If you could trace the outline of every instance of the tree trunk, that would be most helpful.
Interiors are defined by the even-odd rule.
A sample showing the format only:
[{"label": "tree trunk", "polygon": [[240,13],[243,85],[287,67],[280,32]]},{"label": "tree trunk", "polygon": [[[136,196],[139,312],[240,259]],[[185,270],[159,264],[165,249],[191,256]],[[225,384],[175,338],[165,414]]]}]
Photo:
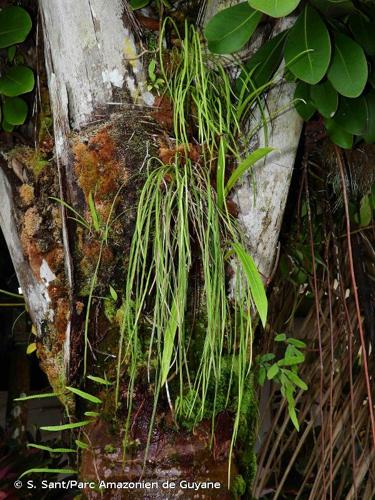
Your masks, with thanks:
[{"label": "tree trunk", "polygon": [[[114,349],[118,335],[106,318],[103,308],[90,292],[94,275],[97,296],[106,294],[110,285],[122,287],[124,256],[129,250],[134,223],[134,210],[137,202],[134,176],[140,169],[152,150],[157,126],[149,116],[155,98],[147,90],[141,55],[141,29],[124,0],[39,0],[50,101],[52,110],[55,156],[41,172],[36,171],[29,149],[19,149],[7,155],[7,165],[0,169],[0,222],[37,334],[38,354],[53,388],[72,411],[74,403],[65,393],[65,386],[80,379],[84,356],[90,357],[87,374],[95,362],[107,363],[109,373],[115,368]],[[269,144],[278,150],[254,170],[256,190],[255,196],[247,178],[234,195],[240,208],[240,218],[249,240],[249,245],[263,275],[267,279],[271,273],[301,127],[301,123],[292,109],[272,121]],[[150,448],[144,479],[158,481],[159,488],[148,492],[148,498],[166,498],[159,485],[166,480],[177,482],[183,479],[226,482],[229,417],[222,414],[213,452],[210,448],[210,433],[205,422],[194,432],[156,429]],[[112,430],[104,417],[90,426],[87,432],[92,448],[82,455],[81,475],[83,479],[136,480],[142,475],[143,453],[132,452],[123,466],[121,422]],[[71,219],[76,216],[62,200],[94,226],[91,198],[95,202],[97,214],[105,221],[116,198],[115,216],[127,211],[127,221],[112,224],[113,237],[109,245],[104,245],[96,238],[94,229],[88,231]],[[134,388],[134,418],[131,430],[136,439],[145,442],[153,403],[145,387]],[[291,103],[293,88],[288,84],[281,84],[270,92],[268,102],[270,116]],[[90,352],[84,354],[85,317],[88,313],[92,330],[87,340]],[[204,492],[200,497],[229,498],[227,490]],[[208,2],[208,10],[211,14],[225,2]],[[167,409],[158,410],[161,419],[168,423]],[[114,407],[104,409],[108,418],[113,417]],[[285,29],[284,21],[280,21],[275,30]],[[167,490],[171,498],[181,493]],[[237,474],[236,464],[232,465],[232,476]],[[50,196],[61,199],[52,202]]]}]

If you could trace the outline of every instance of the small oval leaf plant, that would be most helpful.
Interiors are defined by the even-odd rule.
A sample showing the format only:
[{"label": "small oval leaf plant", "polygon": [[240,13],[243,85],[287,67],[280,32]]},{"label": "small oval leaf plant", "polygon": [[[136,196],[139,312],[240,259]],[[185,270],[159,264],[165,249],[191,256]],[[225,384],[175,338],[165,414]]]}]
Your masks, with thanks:
[{"label": "small oval leaf plant", "polygon": [[375,27],[375,4],[362,0],[356,2],[335,0],[249,0],[223,10],[211,18],[204,29],[209,48],[213,53],[228,54],[236,52],[245,46],[258,26],[267,16],[277,18],[293,15],[291,28],[279,34],[261,46],[255,54],[245,63],[236,83],[236,92],[252,92],[255,87],[271,85],[283,58],[285,62],[285,78],[297,83],[294,98],[295,108],[306,122],[317,113],[321,115],[327,134],[333,142],[343,148],[350,148],[361,140],[372,144],[375,140],[375,38],[373,34]]},{"label": "small oval leaf plant", "polygon": [[3,130],[7,132],[13,131],[14,127],[21,125],[25,122],[28,112],[28,107],[26,101],[20,96],[33,90],[35,82],[33,71],[22,63],[22,57],[17,57],[16,50],[16,44],[24,42],[31,30],[32,26],[32,22],[30,16],[26,10],[17,6],[10,6],[0,10],[0,49],[6,49],[6,64],[2,65],[0,77],[1,115],[1,122]]}]

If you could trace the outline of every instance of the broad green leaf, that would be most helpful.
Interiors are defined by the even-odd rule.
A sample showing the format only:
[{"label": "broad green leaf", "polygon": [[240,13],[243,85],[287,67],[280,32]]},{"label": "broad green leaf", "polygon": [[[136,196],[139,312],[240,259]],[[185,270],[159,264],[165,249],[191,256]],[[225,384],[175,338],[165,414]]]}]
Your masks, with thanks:
[{"label": "broad green leaf", "polygon": [[40,430],[43,430],[51,432],[57,432],[74,429],[82,427],[92,423],[92,421],[87,420],[73,423],[65,424],[50,426],[46,426],[40,427]]},{"label": "broad green leaf", "polygon": [[104,378],[91,375],[88,375],[87,378],[99,384],[108,386],[111,385],[113,384]]},{"label": "broad green leaf", "polygon": [[348,23],[351,31],[356,41],[360,44],[367,54],[371,56],[375,55],[375,23],[373,20],[369,21],[362,15],[357,12],[349,17],[349,21]]},{"label": "broad green leaf", "polygon": [[344,149],[351,149],[353,142],[353,135],[344,130],[337,125],[334,120],[325,118],[324,123],[328,135],[332,142],[336,144]]},{"label": "broad green leaf", "polygon": [[331,66],[328,72],[328,78],[336,90],[344,96],[353,98],[359,96],[363,91],[366,85],[368,77],[368,66],[365,54],[361,46],[349,37],[341,33],[336,33],[335,38],[335,47]]},{"label": "broad green leaf", "polygon": [[336,90],[334,89],[329,81],[325,81],[325,82],[312,86],[310,90],[310,96],[313,104],[322,116],[328,118],[332,118],[335,114],[337,110],[338,104],[338,95]]},{"label": "broad green leaf", "polygon": [[294,11],[299,4],[301,0],[248,0],[250,6],[272,17],[278,18],[283,17],[289,14]]},{"label": "broad green leaf", "polygon": [[295,90],[294,97],[294,101],[295,107],[300,116],[306,121],[310,120],[311,117],[315,114],[316,110],[315,106],[312,104],[310,96],[310,86],[304,82],[298,82]]},{"label": "broad green leaf", "polygon": [[77,450],[69,448],[52,448],[48,446],[31,443],[27,444],[27,447],[38,449],[52,453],[75,453]]},{"label": "broad green leaf", "polygon": [[250,59],[244,66],[244,67],[236,82],[236,90],[239,95],[244,84],[248,86],[250,92],[254,89],[249,85],[250,81],[256,89],[268,83],[280,65],[283,56],[283,52],[287,31],[284,31],[265,43]]},{"label": "broad green leaf", "polygon": [[151,0],[130,0],[129,2],[131,6],[134,10],[140,9],[148,5],[149,4]]},{"label": "broad green leaf", "polygon": [[4,119],[11,125],[22,125],[25,121],[28,112],[28,108],[26,102],[22,98],[18,97],[14,97],[12,98],[5,98],[3,105],[3,111]]},{"label": "broad green leaf", "polygon": [[267,379],[270,380],[274,378],[278,373],[279,372],[279,368],[277,364],[273,364],[267,371]]},{"label": "broad green leaf", "polygon": [[325,75],[329,66],[331,55],[331,46],[329,34],[325,24],[316,10],[307,5],[298,18],[294,26],[290,31],[287,38],[285,50],[285,59],[288,69],[298,78],[306,83],[315,84],[319,82]]},{"label": "broad green leaf", "polygon": [[33,473],[40,474],[48,473],[55,474],[64,474],[69,475],[78,473],[78,471],[72,469],[68,469],[60,468],[62,469],[50,468],[33,468],[27,470],[20,475],[19,478],[20,479],[25,476]]},{"label": "broad green leaf", "polygon": [[305,391],[308,390],[308,387],[306,383],[295,373],[289,370],[285,369],[284,368],[284,372],[289,379],[298,387]]},{"label": "broad green leaf", "polygon": [[371,222],[372,218],[372,210],[370,198],[368,195],[366,195],[362,197],[360,204],[360,209],[359,218],[360,226],[364,227],[368,226]]},{"label": "broad green leaf", "polygon": [[82,398],[91,402],[95,404],[100,404],[102,403],[101,399],[86,392],[76,388],[70,387],[66,387],[66,389]]},{"label": "broad green leaf", "polygon": [[30,16],[26,10],[17,6],[10,6],[0,10],[0,48],[5,48],[24,41],[32,28],[32,22]]},{"label": "broad green leaf", "polygon": [[9,69],[0,79],[0,94],[2,94],[9,97],[13,97],[32,91],[34,87],[34,75],[31,69],[25,66],[14,66]]},{"label": "broad green leaf", "polygon": [[264,327],[266,326],[268,307],[268,302],[264,286],[262,280],[251,255],[250,255],[240,243],[233,243],[233,248],[239,260],[246,275],[251,294],[262,323]]},{"label": "broad green leaf", "polygon": [[216,14],[207,24],[204,32],[207,39],[210,51],[220,54],[227,54],[235,52],[241,49],[247,42],[255,30],[261,19],[262,14],[249,6],[247,2],[243,2],[239,4],[225,9]]},{"label": "broad green leaf", "polygon": [[232,173],[225,187],[225,198],[233,188],[237,181],[242,177],[244,173],[258,161],[268,155],[268,154],[275,149],[270,147],[263,148],[259,148],[254,151],[247,156],[235,169]]},{"label": "broad green leaf", "polygon": [[367,130],[369,116],[368,115],[368,108],[366,100],[363,96],[354,99],[341,97],[339,106],[334,119],[336,124],[348,133],[356,135],[363,135]]}]

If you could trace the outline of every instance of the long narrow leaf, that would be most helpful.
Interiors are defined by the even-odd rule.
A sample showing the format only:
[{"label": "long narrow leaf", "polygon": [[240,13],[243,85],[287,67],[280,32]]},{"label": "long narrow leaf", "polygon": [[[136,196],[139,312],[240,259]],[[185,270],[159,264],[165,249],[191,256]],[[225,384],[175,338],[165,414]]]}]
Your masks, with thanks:
[{"label": "long narrow leaf", "polygon": [[85,426],[91,423],[93,421],[85,420],[87,421],[82,421],[73,423],[57,425],[53,426],[46,426],[40,427],[40,430],[43,430],[51,432],[57,432],[62,431],[69,430]]},{"label": "long narrow leaf", "polygon": [[252,152],[246,159],[241,162],[233,172],[230,177],[225,188],[225,197],[227,196],[237,182],[247,170],[251,167],[258,161],[275,149],[270,147],[266,147],[264,148],[260,148]]},{"label": "long narrow leaf", "polygon": [[48,446],[31,443],[27,444],[27,448],[28,447],[50,452],[51,453],[74,453],[78,451],[76,449],[66,448],[52,448]]},{"label": "long narrow leaf", "polygon": [[20,479],[25,476],[34,473],[43,473],[62,474],[69,474],[69,475],[73,474],[77,474],[77,471],[72,469],[59,469],[39,468],[33,468],[27,470],[20,475],[19,478]]},{"label": "long narrow leaf", "polygon": [[268,302],[263,282],[252,257],[240,243],[233,243],[233,247],[246,275],[252,297],[260,317],[263,327],[266,324],[268,308]]},{"label": "long narrow leaf", "polygon": [[66,389],[82,398],[87,400],[95,404],[100,404],[102,403],[101,399],[86,392],[76,388],[70,387],[66,387]]},{"label": "long narrow leaf", "polygon": [[14,401],[25,401],[29,400],[47,398],[53,397],[57,397],[60,395],[56,393],[45,393],[43,394],[38,394],[20,397],[19,398],[15,398]]}]

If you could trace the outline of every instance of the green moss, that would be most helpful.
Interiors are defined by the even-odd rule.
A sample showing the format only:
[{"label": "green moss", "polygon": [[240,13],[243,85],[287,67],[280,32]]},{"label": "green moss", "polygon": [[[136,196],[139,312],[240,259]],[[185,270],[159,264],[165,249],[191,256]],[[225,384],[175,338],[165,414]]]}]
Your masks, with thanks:
[{"label": "green moss", "polygon": [[230,491],[233,497],[233,498],[238,499],[242,497],[245,493],[247,487],[246,482],[242,476],[243,475],[237,475],[232,482],[231,486]]}]

